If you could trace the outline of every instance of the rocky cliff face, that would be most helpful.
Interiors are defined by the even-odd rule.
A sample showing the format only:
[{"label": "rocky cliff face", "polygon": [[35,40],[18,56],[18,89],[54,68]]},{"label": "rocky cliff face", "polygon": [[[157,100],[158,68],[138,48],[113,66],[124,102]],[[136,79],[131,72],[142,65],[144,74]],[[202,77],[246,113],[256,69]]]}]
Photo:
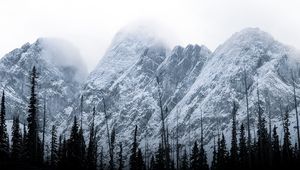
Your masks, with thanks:
[{"label": "rocky cliff face", "polygon": [[26,112],[29,98],[30,88],[29,79],[31,71],[34,65],[37,69],[38,75],[38,83],[39,111],[41,114],[43,111],[43,101],[45,98],[47,106],[47,112],[48,120],[51,122],[55,122],[59,124],[69,113],[65,110],[67,106],[74,102],[75,96],[73,95],[80,91],[81,84],[87,75],[87,71],[81,61],[79,53],[77,49],[67,42],[56,39],[41,38],[32,44],[27,43],[20,48],[14,50],[3,57],[0,61],[0,75],[1,79],[0,86],[5,91],[7,100],[7,115],[9,120],[14,114],[19,114],[22,119],[26,118]]},{"label": "rocky cliff face", "polygon": [[[165,118],[165,122],[169,132],[169,140],[174,142],[178,126],[179,142],[186,146],[190,146],[192,141],[199,140],[201,114],[203,119],[206,149],[211,150],[213,138],[219,131],[224,133],[230,142],[231,118],[231,113],[233,102],[239,104],[237,119],[239,124],[246,123],[246,109],[245,88],[247,89],[249,98],[249,109],[252,133],[257,121],[257,101],[259,92],[265,118],[269,119],[269,114],[272,125],[276,124],[280,127],[282,112],[289,111],[291,120],[291,133],[295,135],[295,114],[293,108],[293,83],[292,74],[295,81],[298,95],[300,71],[298,67],[300,54],[295,50],[273,39],[272,36],[256,28],[249,28],[236,33],[213,52],[209,51],[205,46],[191,45],[184,47],[178,46],[171,50],[165,45],[164,41],[158,38],[151,32],[140,28],[132,31],[122,30],[117,34],[108,50],[95,69],[91,72],[86,81],[80,81],[85,74],[84,69],[68,57],[64,57],[63,63],[57,56],[68,56],[69,52],[64,52],[65,47],[61,48],[53,48],[53,43],[42,43],[49,41],[42,39],[31,45],[27,44],[22,47],[11,52],[1,59],[0,64],[1,85],[7,93],[13,114],[15,104],[21,107],[25,107],[29,90],[25,83],[28,79],[29,72],[33,65],[36,65],[40,74],[39,90],[41,98],[47,96],[47,104],[55,107],[49,111],[54,121],[66,130],[71,124],[74,115],[79,116],[83,123],[83,127],[86,133],[90,125],[92,108],[97,107],[96,123],[99,136],[99,144],[104,147],[107,141],[105,119],[107,118],[110,131],[115,128],[118,142],[124,142],[125,152],[130,148],[134,126],[138,125],[140,146],[144,147],[147,142],[151,152],[156,147],[160,140],[161,119],[159,103],[160,98]],[[83,113],[81,118],[80,109],[80,96],[83,96]],[[104,114],[104,101],[105,103],[107,115]]]},{"label": "rocky cliff face", "polygon": [[[295,50],[276,41],[268,34],[256,28],[249,28],[235,34],[212,53],[205,46],[189,45],[185,48],[179,46],[168,52],[167,48],[158,44],[144,44],[143,50],[128,55],[124,51],[124,45],[118,45],[118,48],[110,48],[107,52],[111,55],[106,55],[89,78],[82,93],[86,100],[86,106],[92,103],[98,108],[98,126],[100,134],[106,133],[102,102],[102,95],[106,102],[110,129],[116,128],[118,139],[125,142],[125,146],[129,146],[134,126],[138,124],[141,146],[147,142],[152,146],[157,145],[159,141],[161,124],[159,102],[159,90],[161,90],[166,125],[170,134],[170,140],[175,140],[175,130],[178,125],[180,143],[189,146],[191,141],[199,140],[200,132],[200,119],[202,114],[203,120],[206,148],[210,149],[212,140],[218,131],[224,132],[230,142],[231,114],[232,107],[234,100],[238,105],[238,123],[245,123],[246,113],[245,86],[244,80],[246,76],[250,110],[251,128],[256,127],[257,113],[257,90],[259,90],[260,96],[266,119],[271,114],[272,124],[279,124],[281,119],[280,115],[286,108],[291,113],[292,127],[295,123],[292,96],[292,84],[291,73],[293,73],[297,84],[299,80],[299,70],[297,66],[297,59],[299,55]],[[123,68],[117,73],[112,73],[109,68]],[[126,68],[117,64],[126,61]],[[128,39],[123,37],[122,43],[128,44]],[[101,142],[106,142],[106,136],[102,135]],[[137,47],[138,40],[129,46]],[[112,63],[105,62],[111,58],[115,59]],[[85,122],[89,122],[89,117],[85,115]],[[105,76],[105,71],[109,72],[110,77]],[[99,68],[106,70],[99,73]],[[115,60],[116,56],[122,61]],[[114,43],[111,47],[117,47]],[[160,83],[157,85],[157,77]]]}]

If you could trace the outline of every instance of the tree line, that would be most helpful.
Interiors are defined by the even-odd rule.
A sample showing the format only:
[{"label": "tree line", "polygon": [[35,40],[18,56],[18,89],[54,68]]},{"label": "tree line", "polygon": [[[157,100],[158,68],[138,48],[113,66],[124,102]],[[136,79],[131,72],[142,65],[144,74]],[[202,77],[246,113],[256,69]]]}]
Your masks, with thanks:
[{"label": "tree line", "polygon": [[[282,128],[284,132],[283,141],[280,141],[276,125],[271,126],[271,122],[270,115],[266,115],[262,107],[259,91],[257,91],[257,122],[254,135],[255,136],[251,137],[250,128],[248,103],[247,88],[245,88],[247,108],[247,123],[237,123],[236,116],[238,108],[237,102],[233,102],[231,116],[231,143],[229,149],[226,142],[224,133],[218,131],[217,137],[214,137],[214,141],[212,153],[207,153],[205,149],[203,130],[203,119],[201,114],[201,131],[200,142],[194,141],[193,146],[181,144],[180,145],[177,134],[175,148],[170,143],[170,138],[169,131],[165,125],[165,116],[168,111],[167,108],[163,108],[162,99],[162,92],[160,86],[160,81],[157,77],[159,103],[161,120],[161,130],[159,144],[155,150],[151,153],[149,160],[146,146],[144,154],[138,138],[138,126],[135,127],[128,157],[126,160],[122,142],[116,144],[116,131],[114,128],[110,131],[106,120],[107,130],[107,135],[108,157],[105,157],[104,149],[98,145],[98,140],[97,129],[95,125],[95,119],[96,111],[93,107],[92,119],[89,129],[89,134],[87,140],[84,136],[81,119],[80,123],[75,115],[68,137],[57,134],[57,127],[53,125],[51,131],[50,150],[45,150],[45,108],[42,132],[40,132],[38,117],[37,76],[35,67],[33,67],[30,77],[30,84],[31,84],[28,108],[27,126],[23,125],[23,130],[20,126],[20,121],[18,116],[14,116],[11,134],[11,141],[7,132],[5,103],[5,95],[4,90],[1,98],[0,123],[0,165],[1,169],[44,169],[63,170],[67,169],[78,170],[120,170],[124,169],[137,170],[210,170],[267,169],[284,169],[300,167],[299,135],[296,142],[293,145],[291,141],[290,124],[290,116],[287,108],[282,117]],[[297,107],[297,103],[294,84],[294,90],[295,110]],[[212,156],[211,162],[208,158],[208,154]],[[80,110],[82,115],[82,97]],[[298,120],[298,114],[296,109],[296,117]],[[299,132],[298,122],[297,124],[297,132]],[[265,119],[269,116],[269,122]],[[175,129],[178,135],[178,127]],[[104,107],[105,116],[106,114],[106,108]],[[186,152],[191,148],[191,152]]]}]

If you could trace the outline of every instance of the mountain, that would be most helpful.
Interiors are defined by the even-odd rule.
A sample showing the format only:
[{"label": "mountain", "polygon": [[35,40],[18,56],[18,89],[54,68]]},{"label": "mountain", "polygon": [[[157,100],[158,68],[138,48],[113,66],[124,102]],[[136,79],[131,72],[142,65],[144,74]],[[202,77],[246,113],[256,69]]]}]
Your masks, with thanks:
[{"label": "mountain", "polygon": [[[170,51],[168,47],[154,35],[143,30],[143,35],[138,30],[133,33],[122,30],[116,36],[107,52],[101,60],[96,68],[89,76],[82,91],[83,100],[85,129],[88,130],[88,126],[91,119],[91,110],[94,105],[98,112],[96,117],[99,133],[101,137],[102,146],[106,144],[107,139],[106,135],[105,116],[103,108],[103,96],[106,104],[109,129],[115,128],[117,133],[117,139],[122,139],[127,150],[131,142],[132,134],[135,125],[139,125],[139,135],[151,137],[156,143],[159,135],[160,118],[158,94],[159,86],[162,90],[162,99],[163,105],[171,111],[186,94],[201,72],[204,65],[209,59],[211,53],[205,46],[191,45],[184,47],[178,46]],[[157,84],[157,78],[160,79],[160,85]],[[79,109],[73,113],[77,114]]]},{"label": "mountain", "polygon": [[[138,132],[140,147],[149,146],[148,154],[154,150],[160,141],[161,119],[160,103],[163,111],[165,123],[168,130],[170,143],[174,143],[178,126],[179,143],[189,147],[193,141],[200,139],[200,121],[203,116],[205,150],[211,150],[213,139],[219,133],[225,133],[229,145],[231,137],[231,112],[234,101],[238,106],[237,119],[239,125],[246,122],[246,107],[245,88],[247,88],[249,99],[249,109],[252,135],[254,137],[257,118],[258,93],[260,97],[260,101],[266,119],[279,127],[279,133],[282,137],[281,121],[283,112],[290,112],[292,141],[295,142],[295,116],[293,94],[293,82],[295,81],[297,95],[299,92],[300,78],[299,61],[300,53],[295,49],[276,41],[271,35],[256,28],[248,28],[234,34],[213,52],[203,45],[176,46],[172,50],[157,33],[144,27],[126,28],[117,33],[110,46],[93,71],[87,76],[86,69],[81,63],[79,52],[70,44],[61,40],[45,39],[38,39],[34,44],[26,44],[4,56],[0,61],[0,73],[2,80],[0,84],[6,92],[8,100],[9,117],[19,111],[26,111],[28,93],[28,77],[34,64],[39,71],[39,95],[41,100],[46,97],[50,117],[49,121],[60,126],[60,131],[67,135],[74,116],[79,116],[87,136],[92,117],[92,110],[94,106],[97,112],[95,120],[99,137],[99,145],[107,148],[107,124],[110,132],[115,128],[117,142],[123,142],[124,152],[128,152],[132,141],[132,135],[135,125],[139,127]],[[42,111],[42,103],[40,103],[40,111]],[[83,103],[79,104],[81,96]]]},{"label": "mountain", "polygon": [[43,113],[43,100],[46,99],[47,109],[47,117],[50,122],[55,122],[59,124],[61,120],[70,114],[65,110],[67,106],[71,104],[75,98],[74,93],[78,93],[83,82],[87,75],[86,67],[82,63],[79,52],[73,45],[66,41],[58,39],[46,38],[41,38],[31,44],[27,43],[20,48],[16,49],[2,57],[0,61],[0,75],[1,79],[0,86],[5,91],[7,104],[6,106],[7,110],[7,118],[11,119],[13,115],[18,114],[24,122],[26,117],[30,90],[29,77],[33,66],[36,66],[38,74],[38,96],[40,100],[39,103],[39,112]]},{"label": "mountain", "polygon": [[[294,49],[278,42],[271,35],[256,28],[249,28],[236,33],[224,43],[217,48],[210,56],[210,60],[206,62],[204,67],[189,91],[170,113],[167,119],[171,130],[175,128],[174,122],[178,114],[181,133],[181,142],[188,143],[188,131],[195,137],[200,136],[200,128],[201,112],[203,116],[203,121],[205,141],[208,150],[212,143],[213,136],[217,135],[218,131],[226,134],[228,145],[231,139],[231,112],[234,100],[239,106],[237,117],[238,122],[246,124],[246,109],[245,86],[244,80],[246,72],[247,87],[249,98],[249,109],[251,125],[251,129],[257,125],[257,110],[258,92],[259,92],[265,119],[269,120],[270,113],[272,125],[277,124],[280,130],[279,134],[283,134],[281,127],[282,114],[286,111],[290,112],[291,127],[295,127],[295,115],[294,110],[292,73],[293,73],[297,88],[299,81],[299,69],[298,67],[300,54]],[[296,137],[295,128],[291,128],[292,137]],[[191,138],[192,141],[200,139]],[[257,132],[252,131],[252,136]],[[298,95],[300,90],[297,90]]]},{"label": "mountain", "polygon": [[[153,43],[139,34],[124,32],[118,33],[107,52],[94,71],[90,74],[82,92],[85,108],[84,116],[85,128],[87,129],[90,121],[92,106],[96,106],[98,113],[96,118],[102,146],[107,141],[105,119],[102,102],[104,97],[106,105],[109,129],[116,128],[117,138],[126,144],[125,150],[129,149],[134,126],[138,124],[141,147],[147,142],[152,152],[159,142],[161,125],[159,102],[159,90],[160,90],[166,125],[169,131],[170,140],[175,141],[176,126],[179,126],[179,142],[187,146],[193,141],[200,139],[200,119],[203,114],[205,141],[207,151],[211,149],[213,138],[219,132],[224,132],[227,137],[227,142],[230,142],[231,120],[231,111],[234,100],[238,105],[238,121],[246,124],[246,107],[244,78],[246,74],[251,124],[251,129],[256,126],[257,90],[259,90],[261,102],[267,119],[270,112],[272,124],[280,124],[281,120],[280,114],[287,109],[291,117],[291,126],[295,126],[295,115],[293,109],[293,97],[291,72],[293,73],[296,83],[300,82],[298,64],[299,53],[291,47],[282,44],[274,39],[271,35],[256,28],[247,28],[233,35],[212,53],[205,46],[191,45],[184,47],[178,46],[169,52],[167,47],[157,42]],[[281,135],[283,130],[279,129]]]}]

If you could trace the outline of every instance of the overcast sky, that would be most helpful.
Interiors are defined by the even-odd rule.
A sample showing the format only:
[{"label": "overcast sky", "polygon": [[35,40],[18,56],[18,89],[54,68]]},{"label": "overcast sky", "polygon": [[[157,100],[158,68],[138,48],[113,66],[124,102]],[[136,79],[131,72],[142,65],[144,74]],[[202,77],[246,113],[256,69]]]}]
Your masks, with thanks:
[{"label": "overcast sky", "polygon": [[61,38],[69,41],[78,47],[89,70],[93,69],[105,51],[114,35],[119,29],[133,22],[148,20],[154,21],[160,24],[172,33],[171,44],[186,45],[190,43],[205,44],[209,49],[214,50],[218,45],[222,43],[235,32],[247,27],[258,27],[272,34],[277,40],[300,49],[300,1],[294,0],[182,0],[71,0],[0,0],[0,57],[27,42],[33,43],[38,37],[52,37]]}]

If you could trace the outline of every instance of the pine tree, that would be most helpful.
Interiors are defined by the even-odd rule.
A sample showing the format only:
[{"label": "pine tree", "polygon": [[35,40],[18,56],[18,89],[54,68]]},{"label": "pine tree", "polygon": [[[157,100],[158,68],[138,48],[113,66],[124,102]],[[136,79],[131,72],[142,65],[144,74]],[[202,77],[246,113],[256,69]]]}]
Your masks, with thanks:
[{"label": "pine tree", "polygon": [[68,162],[67,151],[68,153],[67,140],[64,138],[62,141],[62,136],[60,136],[60,140],[58,156],[58,169],[60,170],[64,170],[68,168]]},{"label": "pine tree", "polygon": [[212,152],[213,156],[211,164],[211,170],[216,170],[217,168],[217,153],[215,141],[215,136],[213,140],[214,140],[213,150],[213,154]]},{"label": "pine tree", "polygon": [[79,134],[77,120],[76,116],[75,115],[73,125],[71,129],[71,132],[70,137],[68,141],[67,148],[67,167],[71,169],[80,169],[82,168],[81,161],[81,142]]},{"label": "pine tree", "polygon": [[244,169],[248,169],[247,168],[249,164],[248,163],[248,154],[249,156],[247,149],[245,133],[245,129],[243,124],[241,124],[240,130],[239,147],[239,160],[240,168]]},{"label": "pine tree", "polygon": [[58,152],[57,137],[57,131],[55,125],[52,126],[51,139],[51,146],[50,161],[50,165],[55,168],[57,167]]},{"label": "pine tree", "polygon": [[8,161],[9,155],[9,141],[7,131],[6,124],[6,120],[5,115],[6,117],[5,100],[5,95],[4,90],[2,94],[1,105],[0,122],[0,163],[4,163],[4,162]]},{"label": "pine tree", "polygon": [[151,157],[150,163],[149,170],[156,170],[155,167],[155,159],[153,155]]},{"label": "pine tree", "polygon": [[181,165],[180,167],[182,167],[179,169],[184,170],[189,170],[188,159],[187,152],[185,148],[184,151],[182,158]]},{"label": "pine tree", "polygon": [[199,156],[199,168],[202,170],[208,170],[209,168],[207,161],[207,157],[206,152],[204,149],[204,145],[202,144],[200,145]]},{"label": "pine tree", "polygon": [[42,159],[41,141],[38,134],[38,102],[37,98],[36,89],[37,84],[36,82],[37,76],[36,69],[37,68],[33,67],[31,75],[31,89],[29,102],[28,111],[28,115],[27,119],[28,123],[28,132],[26,142],[27,151],[29,160],[33,163],[41,163]]},{"label": "pine tree", "polygon": [[219,148],[218,146],[217,163],[217,169],[220,170],[224,170],[228,169],[228,152],[226,147],[226,143],[225,138],[223,133],[222,136],[222,137],[220,141],[218,141],[219,145],[218,143]]},{"label": "pine tree", "polygon": [[114,170],[114,166],[115,162],[114,161],[114,155],[115,141],[115,137],[116,133],[115,132],[115,128],[113,128],[111,134],[110,145],[111,143],[110,154],[110,169],[113,170]]},{"label": "pine tree", "polygon": [[139,147],[137,154],[137,170],[144,170],[145,167],[144,164],[142,153],[141,149]]},{"label": "pine tree", "polygon": [[118,170],[122,170],[124,167],[123,152],[123,147],[121,142],[120,141],[119,148],[120,148],[119,153],[119,157],[118,162],[119,160],[119,166]]},{"label": "pine tree", "polygon": [[277,133],[277,129],[276,125],[274,125],[272,137],[272,152],[273,154],[272,158],[273,166],[274,168],[278,168],[280,166],[281,156],[280,150],[279,137]]},{"label": "pine tree", "polygon": [[190,164],[190,169],[195,170],[199,169],[200,168],[199,161],[199,151],[198,146],[196,140],[194,143],[194,147],[193,145],[191,156],[190,158],[191,166]]},{"label": "pine tree", "polygon": [[80,162],[79,162],[82,169],[84,168],[85,160],[86,162],[85,158],[86,150],[85,152],[86,148],[85,141],[83,134],[83,129],[81,124],[79,131],[78,132],[80,147],[79,152]]},{"label": "pine tree", "polygon": [[266,168],[268,165],[270,159],[269,158],[269,145],[270,147],[269,141],[269,137],[268,132],[266,126],[265,127],[266,122],[265,118],[263,116],[263,110],[261,107],[261,103],[258,89],[257,91],[258,100],[257,104],[258,108],[258,116],[257,135],[258,139],[257,144],[257,152],[258,166],[264,168]]},{"label": "pine tree", "polygon": [[137,168],[137,151],[138,147],[137,138],[137,124],[135,127],[132,146],[131,151],[129,166],[130,164],[130,170],[137,170],[138,166]]},{"label": "pine tree", "polygon": [[236,119],[236,115],[238,108],[236,105],[235,101],[233,104],[232,117],[232,137],[231,141],[230,158],[230,164],[231,168],[236,169],[238,168],[238,153],[237,136]]},{"label": "pine tree", "polygon": [[86,161],[87,159],[87,170],[96,170],[97,168],[97,151],[96,136],[94,126],[94,120],[96,111],[94,106],[93,110],[92,125],[91,123],[90,130],[89,142],[88,146],[87,155]]},{"label": "pine tree", "polygon": [[43,122],[42,137],[42,155],[43,159],[45,155],[44,151],[45,147],[45,136],[46,122],[46,102],[44,98],[44,107],[43,118]]},{"label": "pine tree", "polygon": [[166,165],[165,156],[164,150],[161,143],[160,143],[157,151],[155,157],[155,169],[160,170],[164,170],[166,169]]},{"label": "pine tree", "polygon": [[287,166],[288,165],[291,163],[292,155],[292,147],[290,139],[291,137],[290,138],[289,125],[290,125],[289,120],[289,115],[288,111],[286,111],[284,117],[284,125],[283,123],[284,134],[282,150],[282,158],[283,164]]},{"label": "pine tree", "polygon": [[13,120],[12,133],[12,142],[11,157],[13,162],[19,162],[21,160],[22,152],[22,137],[20,129],[19,120],[19,116],[15,116]]}]

